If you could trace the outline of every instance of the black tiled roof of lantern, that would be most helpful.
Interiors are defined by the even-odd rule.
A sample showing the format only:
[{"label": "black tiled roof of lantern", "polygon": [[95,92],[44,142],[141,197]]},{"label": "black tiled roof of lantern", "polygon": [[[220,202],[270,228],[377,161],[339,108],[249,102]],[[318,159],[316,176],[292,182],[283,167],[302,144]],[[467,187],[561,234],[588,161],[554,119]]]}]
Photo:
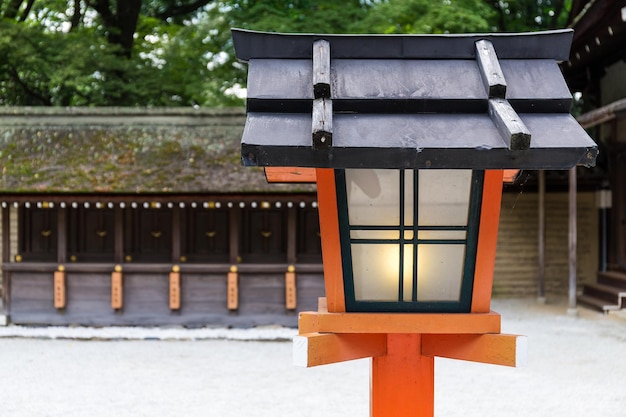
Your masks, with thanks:
[{"label": "black tiled roof of lantern", "polygon": [[519,34],[425,35],[330,35],[266,33],[232,29],[237,59],[249,63],[247,117],[241,147],[243,165],[345,168],[385,168],[566,169],[578,165],[593,166],[597,155],[597,146],[569,113],[572,99],[557,62],[567,60],[573,32],[565,30]]}]

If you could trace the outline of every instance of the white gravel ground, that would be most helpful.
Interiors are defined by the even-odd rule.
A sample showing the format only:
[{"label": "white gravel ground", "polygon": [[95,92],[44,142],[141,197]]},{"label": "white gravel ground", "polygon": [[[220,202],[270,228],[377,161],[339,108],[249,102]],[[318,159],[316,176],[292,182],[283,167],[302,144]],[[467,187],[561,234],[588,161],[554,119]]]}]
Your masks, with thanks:
[{"label": "white gravel ground", "polygon": [[[305,417],[310,416],[368,416],[369,359],[308,369],[291,366],[291,343],[283,341],[295,334],[292,329],[227,330],[223,329],[147,329],[111,328],[104,329],[24,328],[9,326],[0,330],[0,417],[101,417],[114,417],[277,416]],[[530,364],[524,368],[510,368],[442,359],[436,359],[436,416],[489,417],[527,416],[572,417],[582,416],[622,417],[626,416],[626,314],[613,312],[608,316],[582,309],[578,318],[568,316],[563,302],[539,306],[532,300],[495,300],[492,308],[503,315],[503,332],[528,335]]]}]

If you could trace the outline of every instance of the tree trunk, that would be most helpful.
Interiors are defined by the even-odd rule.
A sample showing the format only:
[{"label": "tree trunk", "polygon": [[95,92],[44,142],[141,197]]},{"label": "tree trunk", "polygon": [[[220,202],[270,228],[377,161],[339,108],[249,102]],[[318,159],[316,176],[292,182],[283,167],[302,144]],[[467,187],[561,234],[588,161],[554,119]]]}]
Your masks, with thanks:
[{"label": "tree trunk", "polygon": [[165,10],[159,13],[155,14],[155,16],[164,21],[170,17],[174,17],[183,16],[192,12],[213,2],[213,0],[197,0],[191,3],[178,5],[173,5]]},{"label": "tree trunk", "polygon": [[97,0],[90,4],[99,14],[106,29],[107,33],[107,41],[111,44],[120,46],[120,56],[131,58],[135,31],[137,26],[142,0],[117,0],[115,14],[112,10],[108,0]]},{"label": "tree trunk", "polygon": [[24,22],[28,17],[29,14],[31,10],[35,0],[29,0],[26,6],[19,19],[20,22]]},{"label": "tree trunk", "polygon": [[132,54],[134,36],[137,26],[142,0],[117,0],[117,16],[118,42],[117,42],[122,48],[123,55],[130,58]]},{"label": "tree trunk", "polygon": [[3,17],[9,19],[15,19],[19,10],[20,7],[23,2],[23,0],[10,0],[6,7]]},{"label": "tree trunk", "polygon": [[81,0],[74,0],[73,13],[70,22],[71,23],[70,30],[71,31],[78,27],[82,18],[81,5]]}]

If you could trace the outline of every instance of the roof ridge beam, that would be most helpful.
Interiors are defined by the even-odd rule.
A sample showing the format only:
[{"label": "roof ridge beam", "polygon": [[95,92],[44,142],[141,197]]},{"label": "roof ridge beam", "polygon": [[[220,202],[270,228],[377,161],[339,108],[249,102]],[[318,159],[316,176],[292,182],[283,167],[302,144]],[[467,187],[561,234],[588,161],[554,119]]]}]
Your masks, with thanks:
[{"label": "roof ridge beam", "polygon": [[315,40],[324,39],[333,44],[333,59],[475,59],[475,41],[489,38],[500,52],[500,59],[551,59],[559,61],[569,60],[569,51],[573,35],[573,29],[566,29],[526,33],[452,34],[406,35],[371,34],[365,35],[325,34],[288,34],[271,32],[260,32],[231,28],[237,60],[247,62],[251,59],[311,59],[312,50],[311,45]]},{"label": "roof ridge beam", "polygon": [[501,68],[493,45],[491,41],[484,39],[475,42],[476,50],[476,58],[482,79],[488,94],[488,98],[499,98],[504,99],[506,94],[507,84]]}]

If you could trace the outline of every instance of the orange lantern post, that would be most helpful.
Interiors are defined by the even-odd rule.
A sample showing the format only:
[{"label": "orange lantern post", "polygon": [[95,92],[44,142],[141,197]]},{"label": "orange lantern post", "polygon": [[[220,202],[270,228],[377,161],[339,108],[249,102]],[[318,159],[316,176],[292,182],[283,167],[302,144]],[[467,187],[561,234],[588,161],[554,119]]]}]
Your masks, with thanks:
[{"label": "orange lantern post", "polygon": [[264,166],[270,182],[317,182],[326,297],[319,301],[318,311],[299,313],[299,333],[294,340],[294,363],[307,367],[371,357],[371,416],[432,416],[434,412],[434,356],[517,367],[525,362],[526,338],[501,333],[500,315],[490,309],[503,177],[512,178],[518,169],[568,169],[578,164],[593,165],[597,154],[596,145],[568,113],[571,98],[555,60],[566,59],[572,34],[570,30],[525,34],[428,36],[340,35],[290,35],[233,30],[237,58],[249,64],[247,118],[242,141],[242,160],[245,165]]}]

